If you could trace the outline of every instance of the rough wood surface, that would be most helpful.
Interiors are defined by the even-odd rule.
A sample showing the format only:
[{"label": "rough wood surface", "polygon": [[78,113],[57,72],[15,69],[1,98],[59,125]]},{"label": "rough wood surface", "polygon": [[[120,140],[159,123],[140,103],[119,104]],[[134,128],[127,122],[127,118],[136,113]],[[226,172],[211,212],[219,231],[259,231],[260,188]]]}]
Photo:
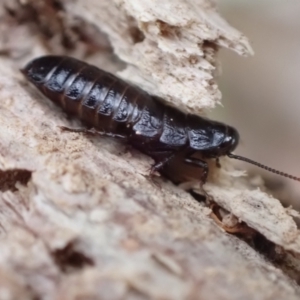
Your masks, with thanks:
[{"label": "rough wood surface", "polygon": [[[242,240],[223,231],[210,216],[211,210],[193,199],[188,193],[161,178],[157,187],[148,177],[151,159],[113,139],[89,137],[74,133],[61,132],[58,125],[81,126],[78,122],[71,120],[28,85],[18,70],[29,58],[49,52],[77,55],[111,70],[117,70],[122,63],[110,55],[111,50],[129,66],[120,75],[153,91],[180,106],[198,110],[213,107],[221,98],[213,78],[216,62],[215,54],[219,46],[227,47],[241,54],[248,54],[252,52],[245,37],[231,27],[218,15],[214,6],[208,1],[193,1],[167,0],[161,1],[79,0],[75,1],[61,1],[59,9],[50,5],[51,1],[28,1],[23,3],[8,1],[0,9],[1,52],[0,63],[0,147],[0,299],[231,299],[299,299],[300,290],[294,279],[299,280],[299,232],[292,217],[298,215],[291,209],[284,209],[278,201],[257,188],[261,183],[250,182],[233,169],[227,160],[223,160],[221,171],[214,170],[205,189],[217,203],[261,234],[264,242],[269,241],[277,260],[272,263]],[[84,40],[73,29],[80,15],[85,33]],[[64,48],[59,37],[76,37],[73,47]],[[46,38],[38,28],[45,21],[52,36]],[[106,33],[112,46],[108,46],[105,38],[98,30]],[[93,44],[85,41],[91,36],[98,41]],[[34,19],[34,12],[39,12],[39,18]],[[278,260],[280,252],[283,258]],[[92,51],[93,55],[85,56]]]}]

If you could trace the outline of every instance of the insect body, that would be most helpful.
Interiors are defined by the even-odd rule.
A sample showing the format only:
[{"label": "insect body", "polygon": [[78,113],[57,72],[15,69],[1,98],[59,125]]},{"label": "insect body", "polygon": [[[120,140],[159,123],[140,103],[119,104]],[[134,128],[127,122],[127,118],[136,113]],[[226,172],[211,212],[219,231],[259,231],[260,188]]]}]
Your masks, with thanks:
[{"label": "insect body", "polygon": [[[151,157],[156,161],[151,171],[160,170],[169,162],[180,155],[185,163],[198,167],[202,169],[201,182],[205,183],[208,173],[208,166],[204,159],[217,158],[226,155],[236,159],[247,160],[245,158],[232,154],[238,143],[239,137],[238,133],[233,127],[190,114],[186,114],[173,107],[168,106],[160,99],[147,93],[139,88],[130,84],[107,72],[73,58],[64,56],[44,56],[31,61],[22,71],[26,78],[31,82],[48,98],[62,107],[66,112],[77,116],[89,126],[104,134],[115,137],[125,138],[129,144]],[[295,179],[291,176],[269,168],[267,169]],[[195,158],[195,154],[200,154],[203,159]],[[247,159],[250,164],[254,162]]]}]

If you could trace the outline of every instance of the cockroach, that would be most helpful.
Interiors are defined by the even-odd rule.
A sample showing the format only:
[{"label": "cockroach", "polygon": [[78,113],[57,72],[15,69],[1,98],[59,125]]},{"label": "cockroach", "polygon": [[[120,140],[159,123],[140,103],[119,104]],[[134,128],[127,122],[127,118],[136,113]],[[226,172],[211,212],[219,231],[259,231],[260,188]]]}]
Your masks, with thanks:
[{"label": "cockroach", "polygon": [[[176,158],[180,157],[184,163],[202,169],[200,180],[202,184],[206,182],[208,171],[208,165],[205,159],[215,159],[219,165],[219,157],[224,156],[244,161],[285,177],[295,180],[300,181],[300,178],[281,172],[244,157],[233,154],[239,142],[239,135],[236,128],[192,114],[185,113],[164,103],[160,98],[149,94],[138,87],[128,83],[105,71],[74,58],[63,56],[44,56],[35,59],[30,62],[21,70],[25,77],[39,89],[49,99],[59,105],[69,114],[77,116],[90,128],[94,130],[82,129],[73,131],[97,132],[103,135],[125,139],[130,145],[153,158],[155,162],[151,169],[151,173],[163,170],[164,166]],[[194,154],[200,154],[202,159],[196,158]]]}]

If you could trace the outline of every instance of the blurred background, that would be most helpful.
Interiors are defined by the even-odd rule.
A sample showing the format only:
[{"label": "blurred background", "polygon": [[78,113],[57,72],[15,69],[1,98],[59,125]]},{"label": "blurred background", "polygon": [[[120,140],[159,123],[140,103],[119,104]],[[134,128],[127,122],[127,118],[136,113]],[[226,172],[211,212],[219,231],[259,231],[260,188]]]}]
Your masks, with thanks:
[{"label": "blurred background", "polygon": [[[238,129],[241,137],[241,143],[235,153],[242,155],[296,176],[300,176],[300,1],[253,0],[249,1],[233,0],[216,0],[217,5],[222,16],[233,26],[245,34],[249,39],[255,53],[253,57],[244,58],[237,55],[231,51],[222,49],[220,53],[221,74],[218,80],[223,97],[222,103],[224,107],[219,106],[212,114],[213,117],[232,125]],[[292,203],[295,208],[300,209],[300,182],[296,182],[262,171],[260,171],[269,189],[287,205]],[[257,168],[244,164],[251,171],[258,172]]]}]

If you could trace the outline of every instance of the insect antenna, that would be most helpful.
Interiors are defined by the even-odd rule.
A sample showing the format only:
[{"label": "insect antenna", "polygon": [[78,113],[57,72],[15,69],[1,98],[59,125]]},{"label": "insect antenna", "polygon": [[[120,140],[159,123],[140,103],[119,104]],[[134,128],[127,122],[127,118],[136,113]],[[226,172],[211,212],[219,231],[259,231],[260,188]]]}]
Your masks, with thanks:
[{"label": "insect antenna", "polygon": [[244,161],[248,163],[252,164],[258,167],[281,176],[289,178],[293,180],[300,181],[300,178],[283,172],[269,167],[257,162],[252,160],[248,158],[233,154],[229,153],[228,156],[228,157],[239,160]]}]

